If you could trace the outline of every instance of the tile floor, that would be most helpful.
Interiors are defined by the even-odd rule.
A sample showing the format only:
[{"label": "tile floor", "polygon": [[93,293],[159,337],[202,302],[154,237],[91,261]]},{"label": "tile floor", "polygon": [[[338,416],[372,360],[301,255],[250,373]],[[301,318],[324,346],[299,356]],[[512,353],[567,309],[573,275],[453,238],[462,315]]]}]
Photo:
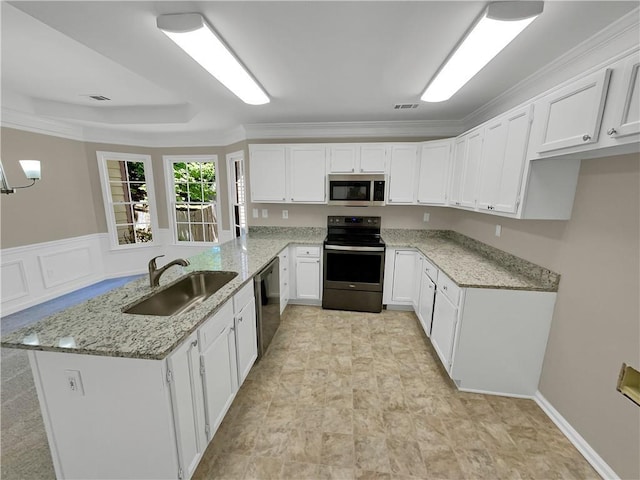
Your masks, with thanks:
[{"label": "tile floor", "polygon": [[599,479],[598,475],[533,401],[529,400],[458,392],[444,370],[413,313],[388,311],[378,314],[330,311],[314,307],[289,306],[285,312],[280,329],[264,358],[253,368],[195,472],[194,479],[411,479]]}]

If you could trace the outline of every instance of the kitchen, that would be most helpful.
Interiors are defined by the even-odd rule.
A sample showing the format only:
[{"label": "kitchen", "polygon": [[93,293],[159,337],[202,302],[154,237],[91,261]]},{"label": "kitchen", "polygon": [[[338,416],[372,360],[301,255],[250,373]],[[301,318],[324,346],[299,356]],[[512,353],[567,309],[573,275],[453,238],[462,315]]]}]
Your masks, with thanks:
[{"label": "kitchen", "polygon": [[[532,58],[517,79],[493,77],[481,85],[469,84],[475,107],[442,114],[445,103],[435,104],[433,116],[419,116],[425,104],[397,115],[354,113],[349,118],[338,115],[351,104],[319,106],[314,117],[290,113],[274,120],[261,115],[258,105],[252,121],[235,122],[229,113],[229,128],[214,129],[199,138],[191,132],[147,127],[144,107],[114,106],[107,116],[98,116],[92,104],[72,111],[57,97],[42,101],[42,89],[23,78],[25,94],[18,95],[20,85],[9,69],[3,69],[3,107],[2,158],[11,183],[22,184],[17,159],[38,157],[43,163],[42,179],[35,187],[2,197],[3,315],[107,278],[145,272],[149,258],[166,253],[165,261],[194,255],[199,247],[173,244],[163,156],[216,155],[218,160],[221,231],[231,232],[229,165],[227,155],[242,151],[248,185],[246,209],[249,227],[272,226],[327,228],[327,216],[380,216],[383,229],[452,230],[562,275],[538,390],[587,446],[621,478],[637,478],[638,431],[638,408],[614,389],[621,362],[639,366],[637,310],[637,293],[638,185],[637,135],[635,150],[617,152],[613,146],[580,149],[579,172],[564,172],[575,186],[569,220],[522,219],[436,205],[421,206],[417,200],[358,209],[323,204],[252,202],[253,179],[250,150],[266,144],[281,145],[286,153],[292,144],[331,146],[344,143],[356,145],[373,143],[422,145],[436,138],[453,138],[549,90],[607,62],[637,44],[637,12],[622,2],[608,8],[610,17],[604,16],[581,41],[591,39],[574,52],[576,58],[542,68],[570,48],[564,47],[545,59]],[[137,250],[111,248],[96,152],[115,152],[150,156],[153,169],[160,243]],[[19,32],[28,46],[46,39],[88,60],[85,48],[93,46],[112,59],[114,43],[98,46],[88,32],[81,32],[82,18],[92,18],[90,5],[81,4],[56,12],[45,5],[3,4],[3,22],[26,27]],[[317,4],[312,11],[328,22],[336,22],[334,42],[349,24],[359,32],[353,21],[362,11],[345,5],[341,21]],[[433,65],[434,71],[485,4],[470,1],[462,10],[467,16]],[[272,24],[294,28],[286,19],[296,19],[295,26],[304,25],[309,13],[299,4],[288,14],[282,5],[273,5]],[[417,4],[390,17],[393,9],[380,4],[376,25],[380,27],[393,19],[414,18],[424,5]],[[276,82],[254,68],[254,60],[227,38],[270,94]],[[558,4],[545,5],[545,14],[562,7],[565,21],[578,9],[597,8],[597,4]],[[190,116],[187,111],[168,108],[157,115],[170,124]],[[610,113],[609,105],[620,77],[613,70],[602,128]],[[526,77],[532,77],[500,102],[490,103],[500,93]],[[402,56],[390,55],[389,68],[409,68]],[[254,14],[245,13],[255,24],[269,12],[257,8]],[[20,63],[3,40],[3,58]],[[167,5],[156,14],[180,12],[179,4]],[[164,86],[185,90],[175,79],[166,78]],[[496,57],[497,67],[508,77],[506,60]],[[98,11],[114,22],[108,7],[97,5]],[[120,61],[132,69],[131,59],[121,52]],[[223,95],[222,111],[235,101]],[[404,90],[424,89],[430,75],[426,73],[419,87]],[[22,290],[13,291],[16,277],[23,281]],[[341,67],[347,68],[353,52],[349,50]],[[413,102],[406,94],[392,102]],[[300,99],[297,109],[305,110],[308,100]],[[464,122],[456,121],[477,110],[476,115]],[[39,35],[24,36],[28,25]],[[359,61],[349,71],[368,68]],[[25,212],[29,212],[29,229],[24,229]],[[242,134],[230,129],[243,122]],[[393,79],[401,89],[405,77]],[[124,75],[128,74],[114,63],[111,67]],[[276,62],[276,67],[288,72],[288,66]],[[601,142],[609,138],[604,129],[600,134]],[[621,18],[604,33],[596,33]],[[100,130],[91,119],[101,118]],[[77,65],[78,76],[85,75],[81,65]],[[229,4],[219,6],[230,15]],[[34,61],[47,62],[41,53]],[[43,25],[27,13],[54,27]],[[129,18],[140,18],[137,9]],[[165,105],[176,99],[164,97]]]}]

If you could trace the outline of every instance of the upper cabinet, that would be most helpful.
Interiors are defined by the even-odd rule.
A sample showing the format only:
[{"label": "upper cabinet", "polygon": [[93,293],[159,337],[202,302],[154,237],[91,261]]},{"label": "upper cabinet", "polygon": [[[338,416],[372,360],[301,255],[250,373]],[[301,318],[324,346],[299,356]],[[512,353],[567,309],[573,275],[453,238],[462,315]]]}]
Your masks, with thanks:
[{"label": "upper cabinet", "polygon": [[382,174],[386,172],[386,164],[387,148],[386,144],[333,144],[329,146],[329,162],[328,173],[378,173]]},{"label": "upper cabinet", "polygon": [[255,203],[279,203],[286,202],[288,197],[287,184],[286,149],[284,145],[250,145],[250,183],[251,201]]},{"label": "upper cabinet", "polygon": [[435,205],[445,205],[447,200],[447,188],[453,143],[453,139],[447,139],[428,142],[423,143],[420,148],[418,185],[417,200],[418,204]]},{"label": "upper cabinet", "polygon": [[326,203],[326,147],[322,145],[309,145],[305,144],[295,145],[256,144],[249,146],[250,154],[250,181],[251,201],[255,203],[287,203],[291,202],[308,203]]},{"label": "upper cabinet", "polygon": [[531,119],[533,110],[532,106],[527,106],[491,121],[486,125],[481,159],[478,192],[478,209],[514,214],[517,211],[522,179]]},{"label": "upper cabinet", "polygon": [[475,208],[476,204],[476,191],[484,137],[484,127],[481,126],[456,138],[453,160],[452,174],[450,184],[450,192],[448,204],[453,206],[471,208]]},{"label": "upper cabinet", "polygon": [[394,144],[390,146],[390,160],[388,190],[387,201],[388,204],[414,204],[416,201],[418,144]]},{"label": "upper cabinet", "polygon": [[603,130],[607,136],[614,141],[621,140],[628,136],[640,133],[640,77],[639,73],[640,63],[640,54],[636,52],[617,64],[614,69],[611,88],[611,99],[608,103],[611,105],[610,114],[606,115]]}]

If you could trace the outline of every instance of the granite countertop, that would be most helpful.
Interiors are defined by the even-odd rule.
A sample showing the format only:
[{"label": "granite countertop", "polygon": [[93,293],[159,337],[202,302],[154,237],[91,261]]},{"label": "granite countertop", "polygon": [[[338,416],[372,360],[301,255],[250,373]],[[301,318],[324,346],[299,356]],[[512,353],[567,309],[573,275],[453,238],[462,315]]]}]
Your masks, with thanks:
[{"label": "granite countertop", "polygon": [[[189,258],[189,267],[171,267],[161,276],[160,286],[152,289],[146,276],[78,305],[50,316],[31,326],[26,327],[2,337],[1,346],[8,347],[121,357],[149,359],[163,359],[261,270],[289,244],[321,244],[327,234],[325,228],[252,227],[248,235],[207,249]],[[382,235],[388,247],[415,247],[461,287],[556,291],[560,277],[551,271],[451,231],[401,230],[383,230]],[[188,312],[167,317],[125,314],[122,310],[174,282],[188,271],[222,270],[239,272],[237,276],[204,302]]]},{"label": "granite countertop", "polygon": [[[326,229],[315,228],[277,229],[266,228],[251,229],[251,234],[207,249],[189,258],[190,265],[186,267],[171,267],[161,277],[159,287],[150,288],[148,275],[85,302],[45,318],[37,323],[3,336],[1,343],[3,347],[7,347],[146,359],[163,359],[177,347],[182,340],[195,330],[272,260],[290,243],[311,244],[321,244],[326,235]],[[217,292],[192,310],[179,315],[167,316],[135,315],[122,313],[122,309],[147,297],[153,293],[174,282],[188,271],[217,270],[236,271],[238,275]]]}]

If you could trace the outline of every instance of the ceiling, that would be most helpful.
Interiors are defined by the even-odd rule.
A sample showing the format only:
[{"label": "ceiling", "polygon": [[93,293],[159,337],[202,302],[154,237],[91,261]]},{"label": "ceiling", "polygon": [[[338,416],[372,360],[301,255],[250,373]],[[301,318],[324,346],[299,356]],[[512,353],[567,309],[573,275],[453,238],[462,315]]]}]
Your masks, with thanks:
[{"label": "ceiling", "polygon": [[[460,120],[638,6],[638,1],[546,1],[543,14],[449,101],[429,104],[418,99],[432,76],[487,3],[474,1],[379,1],[191,2],[9,1],[1,4],[2,107],[79,126],[134,133],[225,132],[242,125],[311,122],[371,122]],[[269,105],[247,106],[222,86],[155,27],[156,17],[163,13],[201,12],[238,55],[271,97]],[[417,109],[394,110],[395,103],[420,103]],[[100,102],[87,98],[88,94],[104,95],[112,100]]]}]

